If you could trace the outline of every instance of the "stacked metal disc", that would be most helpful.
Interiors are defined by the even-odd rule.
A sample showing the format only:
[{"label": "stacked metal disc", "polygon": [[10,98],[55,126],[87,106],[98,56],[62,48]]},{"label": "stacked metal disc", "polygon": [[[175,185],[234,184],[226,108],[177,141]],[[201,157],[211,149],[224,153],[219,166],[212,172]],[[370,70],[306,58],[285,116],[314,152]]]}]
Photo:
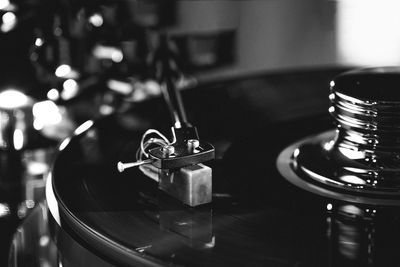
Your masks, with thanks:
[{"label": "stacked metal disc", "polygon": [[[283,175],[291,181],[310,191],[315,191],[323,195],[329,195],[335,198],[342,198],[344,193],[356,202],[373,202],[374,197],[387,205],[386,200],[397,202],[400,195],[400,68],[394,67],[386,67],[382,68],[369,68],[348,72],[338,76],[331,82],[331,89],[329,97],[332,102],[329,110],[337,129],[309,137],[302,140],[283,151],[278,161],[278,167]],[[290,154],[290,159],[285,160],[284,153],[288,159]],[[368,201],[364,201],[366,197]]]}]

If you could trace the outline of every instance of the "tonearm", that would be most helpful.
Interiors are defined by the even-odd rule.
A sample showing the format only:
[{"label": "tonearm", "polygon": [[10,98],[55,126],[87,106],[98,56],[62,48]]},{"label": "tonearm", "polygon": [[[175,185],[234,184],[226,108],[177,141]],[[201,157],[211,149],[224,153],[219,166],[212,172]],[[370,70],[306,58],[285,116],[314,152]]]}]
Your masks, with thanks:
[{"label": "tonearm", "polygon": [[[141,170],[150,177],[158,181],[160,189],[175,198],[190,206],[196,206],[207,203],[212,202],[212,169],[202,164],[203,162],[211,160],[215,157],[214,147],[210,144],[200,140],[196,128],[188,122],[182,99],[177,84],[178,79],[182,76],[177,64],[176,55],[173,50],[167,36],[163,34],[160,36],[159,45],[153,56],[153,64],[156,78],[159,83],[173,121],[172,134],[172,140],[170,141],[164,136],[156,130],[148,130],[143,136],[137,162],[129,163],[118,163],[118,170],[121,172],[130,167],[141,166]],[[151,134],[157,134],[160,138],[151,138],[146,141],[146,137]]]}]

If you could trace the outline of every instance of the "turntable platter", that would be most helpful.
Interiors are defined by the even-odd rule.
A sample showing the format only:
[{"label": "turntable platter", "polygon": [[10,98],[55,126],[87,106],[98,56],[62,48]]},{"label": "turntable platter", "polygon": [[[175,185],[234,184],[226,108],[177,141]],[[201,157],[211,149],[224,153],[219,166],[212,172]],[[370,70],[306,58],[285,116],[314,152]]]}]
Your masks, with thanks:
[{"label": "turntable platter", "polygon": [[240,266],[379,266],[385,266],[400,262],[395,252],[400,246],[400,233],[397,226],[400,212],[395,208],[361,206],[308,193],[293,186],[280,176],[275,166],[276,158],[283,148],[306,135],[313,134],[329,129],[330,123],[327,118],[314,118],[303,121],[268,126],[235,141],[225,154],[224,159],[209,163],[213,168],[213,203],[195,208],[189,208],[172,199],[157,189],[157,184],[135,168],[120,174],[115,167],[118,160],[132,161],[138,143],[134,137],[136,133],[124,127],[119,116],[113,116],[99,121],[65,142],[55,163],[47,194],[47,200],[51,214],[58,226],[65,230],[79,243],[100,257],[115,265],[129,265]]}]

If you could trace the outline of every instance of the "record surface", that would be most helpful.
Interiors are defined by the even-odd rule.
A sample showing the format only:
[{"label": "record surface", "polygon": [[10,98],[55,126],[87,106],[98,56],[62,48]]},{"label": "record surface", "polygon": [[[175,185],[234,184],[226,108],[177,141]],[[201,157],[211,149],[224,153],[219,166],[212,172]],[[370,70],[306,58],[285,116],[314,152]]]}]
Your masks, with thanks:
[{"label": "record surface", "polygon": [[362,206],[318,196],[294,187],[280,176],[276,168],[276,158],[285,147],[302,137],[329,129],[331,124],[328,118],[310,118],[306,120],[266,126],[254,129],[244,136],[236,139],[225,153],[223,158],[206,164],[213,168],[213,203],[195,208],[190,208],[179,203],[158,190],[156,182],[143,175],[137,168],[119,174],[115,166],[118,161],[134,161],[138,140],[138,133],[126,127],[124,115],[110,117],[78,130],[77,135],[64,143],[54,166],[47,198],[52,216],[62,229],[71,234],[80,244],[111,264],[131,266],[142,265],[157,266],[162,265],[185,266],[394,266],[400,262],[395,252],[400,248],[399,214],[398,209],[375,206]]}]

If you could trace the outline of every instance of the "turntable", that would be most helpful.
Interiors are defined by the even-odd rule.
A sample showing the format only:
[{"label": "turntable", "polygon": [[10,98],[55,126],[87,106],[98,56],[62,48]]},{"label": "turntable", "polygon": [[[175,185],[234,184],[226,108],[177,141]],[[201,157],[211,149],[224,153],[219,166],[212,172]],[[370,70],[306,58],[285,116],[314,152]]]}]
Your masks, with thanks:
[{"label": "turntable", "polygon": [[[342,266],[392,266],[400,263],[396,254],[399,234],[398,228],[399,212],[394,187],[386,194],[385,177],[377,177],[378,185],[371,189],[335,176],[326,176],[332,179],[338,179],[336,183],[319,180],[300,169],[308,161],[301,161],[301,153],[309,153],[307,146],[315,147],[315,154],[325,150],[333,139],[340,149],[342,140],[335,135],[335,127],[344,127],[337,120],[337,114],[332,110],[334,125],[328,115],[311,116],[246,128],[230,139],[228,149],[216,146],[217,159],[206,163],[212,170],[212,202],[193,207],[159,189],[158,183],[137,168],[131,168],[121,173],[116,169],[116,162],[132,160],[140,141],[140,133],[125,123],[129,117],[139,116],[134,109],[128,112],[107,117],[94,123],[88,122],[77,129],[73,137],[62,143],[46,188],[46,205],[36,209],[21,226],[14,238],[10,261],[13,266],[35,265],[40,261],[51,265],[76,266],[134,266],[138,265],[161,266]],[[330,92],[341,95],[344,81],[373,87],[376,76],[392,79],[370,103],[380,108],[385,96],[390,96],[390,86],[399,76],[397,69],[369,69],[338,76]],[[329,73],[323,72],[315,74],[286,74],[284,78],[301,79],[307,76],[324,84],[339,71]],[[262,84],[265,80],[278,79],[279,75],[241,80],[242,84]],[[187,91],[182,99],[202,102],[207,96]],[[233,81],[224,83],[225,93],[232,89],[228,86],[239,82]],[[343,104],[337,99],[331,98],[332,106]],[[380,122],[372,119],[368,122],[380,128]],[[382,171],[390,171],[396,165],[387,165]],[[319,156],[319,160],[337,160],[333,156],[324,158]],[[364,178],[360,170],[354,177]],[[240,119],[236,118],[235,124],[229,126],[235,128]],[[352,97],[356,97],[355,92],[348,89]],[[335,163],[344,165],[345,160]]]},{"label": "turntable", "polygon": [[[44,94],[58,105],[82,105],[81,100],[87,98],[94,102],[93,114],[81,114],[79,126],[56,147],[57,155],[47,178],[41,177],[39,181],[46,181],[45,198],[26,203],[19,220],[11,216],[0,222],[11,228],[19,224],[13,236],[8,255],[8,266],[398,266],[400,262],[397,252],[400,247],[399,142],[397,135],[400,130],[398,88],[400,84],[400,69],[394,67],[372,68],[349,71],[343,68],[302,71],[287,71],[240,77],[222,81],[192,83],[184,78],[176,51],[181,48],[159,24],[168,25],[172,17],[144,16],[135,12],[141,9],[123,10],[126,6],[117,1],[103,1],[101,7],[90,0],[81,5],[72,1],[70,13],[52,17],[55,32],[39,23],[31,59],[43,86],[53,88]],[[193,56],[185,69],[200,67],[207,68],[214,57]],[[168,6],[156,1],[154,5],[145,3],[143,12]],[[123,46],[138,47],[143,54],[137,58]],[[150,38],[154,50],[142,52],[150,47],[139,47]],[[118,12],[133,12],[135,16],[119,19]],[[144,96],[142,87],[151,87],[153,91]],[[149,69],[154,80],[143,81]],[[82,53],[84,45],[90,45],[91,53]],[[63,50],[59,57],[47,55]],[[62,94],[69,88],[74,89],[72,94]],[[94,39],[92,43],[84,40],[87,35]],[[62,6],[54,5],[57,14]]]}]

